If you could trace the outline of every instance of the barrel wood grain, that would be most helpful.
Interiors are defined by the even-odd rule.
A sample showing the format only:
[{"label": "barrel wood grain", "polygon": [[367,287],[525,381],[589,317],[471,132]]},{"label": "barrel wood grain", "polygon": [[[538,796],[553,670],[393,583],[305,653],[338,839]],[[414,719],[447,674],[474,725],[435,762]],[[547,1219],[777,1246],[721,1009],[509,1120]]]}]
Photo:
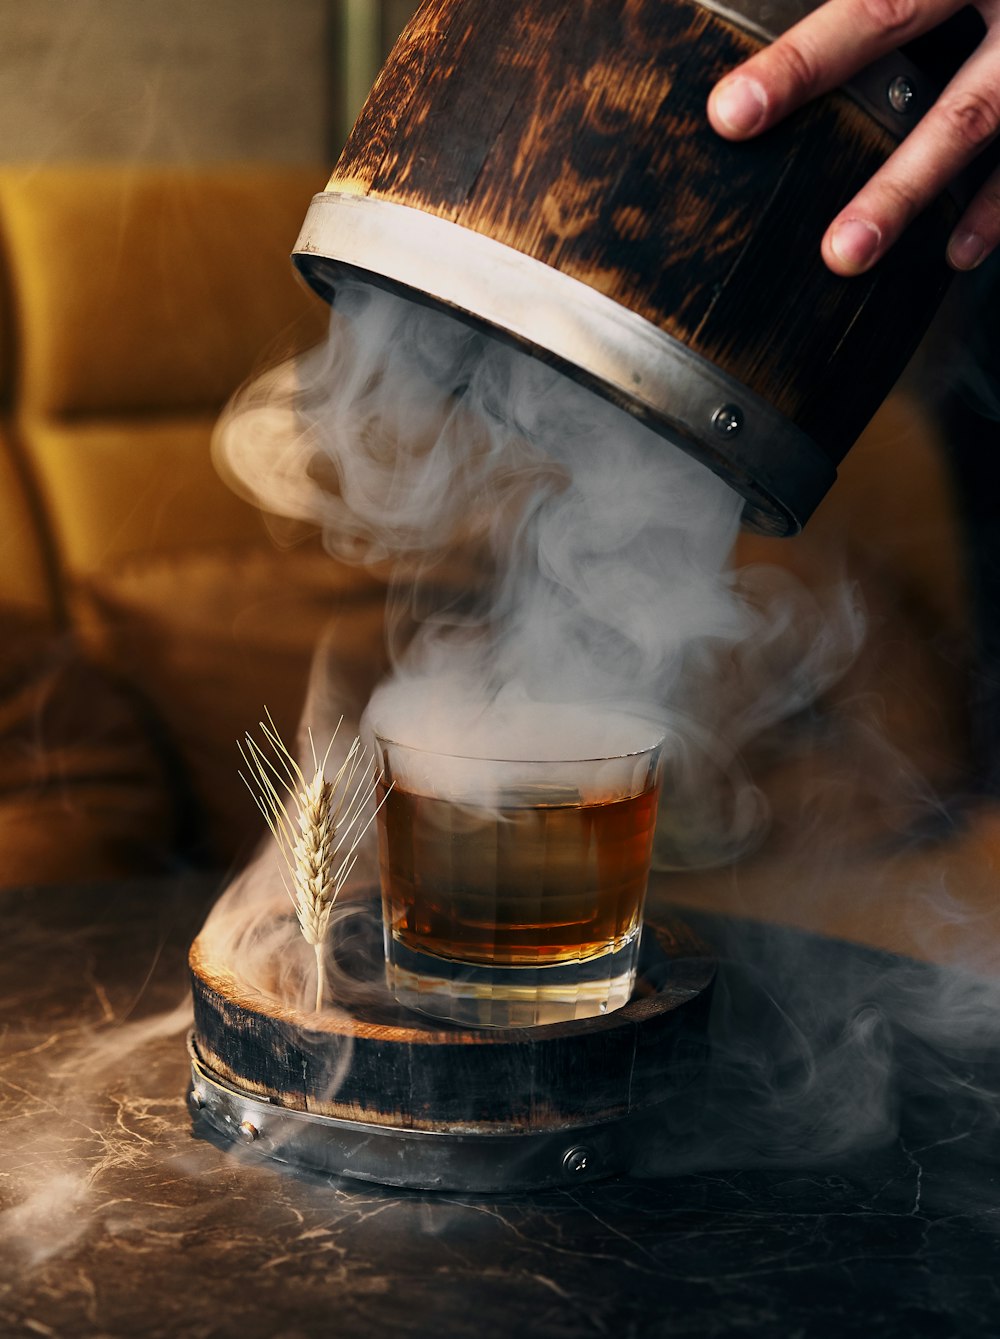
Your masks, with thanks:
[{"label": "barrel wood grain", "polygon": [[693,1081],[704,1050],[704,1030],[714,971],[708,948],[680,922],[648,928],[644,952],[646,973],[632,1002],[606,1017],[525,1029],[461,1029],[401,1010],[390,999],[344,1004],[317,1016],[281,1006],[241,984],[225,964],[214,961],[209,940],[202,936],[192,945],[189,959],[195,1011],[195,1041],[202,1061],[233,1086],[286,1107],[339,1118],[418,1130],[466,1129],[480,1133],[538,1131],[616,1118],[680,1093]]},{"label": "barrel wood grain", "polygon": [[872,274],[849,280],[830,275],[819,258],[819,242],[830,220],[894,147],[889,134],[841,92],[830,94],[757,140],[731,145],[711,132],[704,110],[709,90],[720,75],[758,48],[760,42],[689,0],[506,0],[427,0],[404,33],[377,82],[331,178],[330,188],[367,194],[429,212],[500,241],[589,285],[678,339],[771,402],[839,462],[896,379],[935,310],[949,279],[943,251],[957,211],[944,197],[923,215]]}]

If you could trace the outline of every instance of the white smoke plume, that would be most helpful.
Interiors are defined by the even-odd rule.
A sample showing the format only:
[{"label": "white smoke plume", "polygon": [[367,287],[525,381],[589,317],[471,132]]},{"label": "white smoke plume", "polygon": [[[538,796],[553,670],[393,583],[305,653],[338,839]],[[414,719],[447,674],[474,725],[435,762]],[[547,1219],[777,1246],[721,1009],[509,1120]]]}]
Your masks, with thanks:
[{"label": "white smoke plume", "polygon": [[[847,667],[860,645],[864,621],[848,583],[832,582],[825,609],[790,577],[761,569],[732,574],[727,563],[738,530],[741,500],[723,481],[626,414],[546,365],[450,317],[356,282],[339,287],[326,345],[250,386],[231,406],[215,438],[217,462],[230,483],[271,511],[316,522],[333,554],[369,564],[390,563],[394,574],[388,634],[394,658],[393,715],[399,720],[403,692],[410,694],[411,730],[428,716],[444,717],[457,703],[496,712],[507,730],[518,703],[580,706],[636,716],[671,736],[674,791],[702,784],[707,768],[731,776],[739,748],[777,719],[802,709]],[[432,594],[436,573],[462,559],[465,589]],[[376,718],[383,698],[377,694],[369,713]]]},{"label": "white smoke plume", "polygon": [[[768,806],[746,768],[747,753],[774,760],[794,801],[794,829],[776,833],[784,875],[762,892],[750,876],[747,909],[804,927],[821,923],[847,880],[867,878],[875,901],[886,883],[875,832],[840,821],[860,789],[896,797],[899,837],[940,808],[933,790],[879,730],[879,707],[863,690],[847,696],[836,719],[813,708],[851,667],[864,640],[865,618],[856,589],[836,564],[809,586],[783,567],[730,565],[742,504],[724,482],[630,417],[552,369],[444,314],[354,282],[339,289],[326,345],[247,388],[231,405],[216,436],[217,461],[231,484],[267,510],[318,524],[332,554],[391,571],[388,633],[394,671],[368,704],[367,717],[410,742],[495,758],[522,751],[524,731],[541,757],[585,756],[610,719],[624,749],[652,733],[668,740],[659,864],[678,869],[737,861],[764,835]],[[959,976],[897,960],[849,958],[830,976],[822,943],[780,930],[747,931],[738,921],[719,949],[731,967],[720,983],[710,1030],[714,1049],[704,1102],[688,1139],[651,1137],[645,1167],[671,1173],[690,1167],[820,1161],[892,1137],[902,1098],[900,1031],[943,1056],[961,1055],[965,1036],[993,1037],[993,1026],[969,1021],[996,992],[987,975]],[[275,941],[254,927],[267,874],[260,864],[245,876],[260,901],[224,898],[238,959],[256,986],[274,981]],[[337,712],[336,655],[329,647],[315,671],[307,717],[320,736]],[[941,891],[913,884],[915,904],[931,909]],[[224,921],[212,918],[213,949],[227,953]],[[301,1003],[305,990],[290,982],[272,988]]]},{"label": "white smoke plume", "polygon": [[[748,910],[810,925],[809,905],[844,898],[848,882],[868,881],[871,902],[892,897],[884,867],[854,860],[841,829],[829,823],[829,792],[856,789],[860,768],[873,792],[894,768],[917,809],[933,808],[934,799],[859,710],[839,739],[806,709],[853,663],[865,622],[852,586],[834,573],[818,593],[774,567],[729,568],[741,504],[723,482],[626,416],[544,366],[453,321],[375,290],[348,284],[338,297],[327,345],[246,389],[219,427],[218,457],[231,481],[270,510],[319,523],[332,553],[393,570],[389,633],[394,655],[394,679],[378,690],[373,710],[420,711],[415,726],[436,730],[440,715],[481,720],[500,704],[509,723],[524,702],[555,726],[555,743],[610,708],[633,729],[667,733],[672,743],[664,831],[668,862],[735,860],[760,834],[764,810],[741,757],[777,720],[806,717],[800,734],[837,763],[827,776],[796,786],[802,820],[783,880],[743,873]],[[900,875],[913,908],[953,919],[960,972],[836,946],[794,931],[733,920],[710,927],[724,963],[709,1029],[713,1050],[701,1100],[687,1108],[690,1128],[652,1124],[637,1167],[649,1175],[738,1166],[822,1164],[892,1138],[916,1075],[935,1093],[971,1098],[981,1113],[995,1109],[997,1086],[969,1077],[973,1053],[996,1050],[997,962],[968,952],[983,924],[948,906],[955,887],[945,861],[939,887]],[[262,996],[308,1012],[310,959],[278,877],[276,854],[268,848],[219,901],[201,938],[207,950]],[[0,1242],[21,1242],[19,1268],[70,1252],[102,1182],[82,1160],[24,1180],[0,1224]],[[333,641],[317,657],[305,716],[321,748],[343,712],[342,746],[354,737],[366,704],[344,694]],[[115,1074],[84,1044],[64,1076],[68,1103],[85,1072],[100,1090],[117,1083],[123,1049],[115,1047]],[[140,1026],[125,1042],[125,1055],[160,1036],[180,1039],[187,1008]],[[370,910],[347,901],[336,933],[343,940]],[[794,732],[782,740],[794,765]],[[350,1061],[346,1046],[332,1072]]]},{"label": "white smoke plume", "polygon": [[[667,867],[731,861],[762,839],[768,808],[741,761],[742,749],[775,722],[801,712],[852,663],[863,637],[864,619],[852,585],[835,572],[818,594],[786,572],[763,566],[730,568],[743,503],[726,483],[633,418],[542,362],[443,313],[356,281],[339,285],[325,344],[255,381],[234,398],[216,430],[215,459],[226,481],[269,513],[317,524],[332,555],[390,573],[386,631],[394,672],[367,703],[344,701],[333,645],[317,656],[304,720],[322,746],[341,712],[347,712],[344,739],[373,725],[405,744],[484,757],[582,758],[630,752],[665,738],[666,795],[655,859]],[[289,918],[271,850],[261,856],[222,899],[206,930],[215,960],[228,962],[253,989],[301,1007],[308,993],[308,965]],[[376,882],[371,854],[358,879]]]}]

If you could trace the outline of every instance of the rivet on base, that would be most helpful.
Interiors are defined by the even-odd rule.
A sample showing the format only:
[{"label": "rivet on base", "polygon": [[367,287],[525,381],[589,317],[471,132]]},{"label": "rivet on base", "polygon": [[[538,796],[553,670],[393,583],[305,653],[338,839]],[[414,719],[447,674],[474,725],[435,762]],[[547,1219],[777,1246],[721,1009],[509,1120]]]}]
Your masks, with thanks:
[{"label": "rivet on base", "polygon": [[255,1142],[259,1137],[260,1131],[249,1119],[245,1119],[240,1124],[238,1134],[243,1143],[249,1144]]},{"label": "rivet on base", "polygon": [[594,1171],[592,1152],[587,1148],[582,1146],[570,1148],[564,1155],[562,1163],[564,1173],[570,1176],[577,1176],[589,1171]]}]

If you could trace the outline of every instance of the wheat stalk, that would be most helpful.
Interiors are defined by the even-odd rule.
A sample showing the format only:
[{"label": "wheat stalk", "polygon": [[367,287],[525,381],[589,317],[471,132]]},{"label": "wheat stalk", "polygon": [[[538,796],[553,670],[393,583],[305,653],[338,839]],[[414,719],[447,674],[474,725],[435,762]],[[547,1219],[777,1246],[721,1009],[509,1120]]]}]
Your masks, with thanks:
[{"label": "wheat stalk", "polygon": [[325,986],[325,947],[334,905],[358,858],[358,848],[385,799],[368,815],[365,811],[381,779],[372,769],[372,758],[356,737],[336,775],[328,780],[324,771],[343,719],[338,722],[322,759],[318,755],[311,729],[307,731],[314,770],[309,780],[284,743],[267,709],[259,726],[274,758],[248,733],[239,748],[250,776],[240,773],[278,845],[289,876],[285,884],[305,941],[313,947],[316,961],[316,1011],[321,1010]]}]

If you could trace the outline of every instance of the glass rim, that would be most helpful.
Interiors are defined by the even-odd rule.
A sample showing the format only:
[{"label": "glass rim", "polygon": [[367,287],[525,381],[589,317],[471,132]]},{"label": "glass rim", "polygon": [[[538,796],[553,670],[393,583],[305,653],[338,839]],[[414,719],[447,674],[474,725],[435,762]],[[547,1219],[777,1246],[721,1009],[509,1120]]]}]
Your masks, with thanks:
[{"label": "glass rim", "polygon": [[612,762],[623,762],[652,754],[662,749],[668,735],[664,734],[653,743],[645,747],[624,752],[594,755],[563,756],[556,758],[543,758],[519,756],[502,757],[494,755],[458,753],[412,745],[380,732],[373,726],[372,733],[375,743],[390,745],[431,758],[451,759],[460,762],[471,762],[549,766],[592,764]]}]

